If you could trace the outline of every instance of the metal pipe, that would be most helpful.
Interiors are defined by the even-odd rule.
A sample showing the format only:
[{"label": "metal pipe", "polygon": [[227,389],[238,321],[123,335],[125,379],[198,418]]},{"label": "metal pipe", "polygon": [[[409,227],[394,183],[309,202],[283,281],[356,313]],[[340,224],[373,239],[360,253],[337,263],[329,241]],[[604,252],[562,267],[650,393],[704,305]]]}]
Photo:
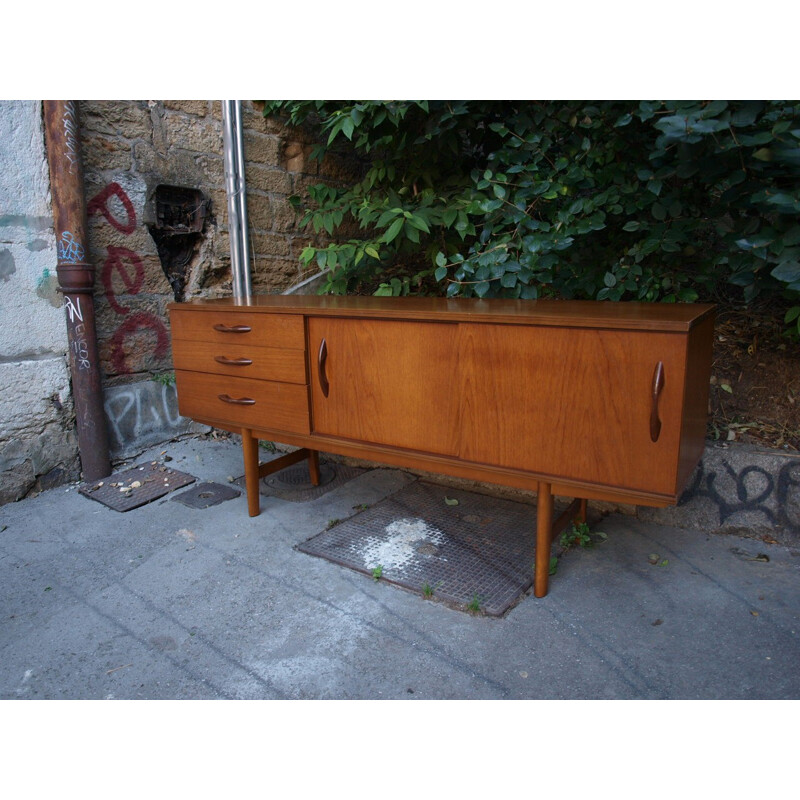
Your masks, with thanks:
[{"label": "metal pipe", "polygon": [[57,245],[57,275],[66,313],[69,358],[79,451],[84,481],[93,481],[111,474],[107,431],[101,389],[93,296],[95,269],[87,260],[88,249],[86,213],[77,106],[75,101],[43,101],[46,145],[49,168],[55,236]]},{"label": "metal pipe", "polygon": [[240,101],[223,100],[222,105],[224,164],[227,199],[229,236],[231,253],[232,284],[234,301],[238,303],[246,303],[251,295],[249,256],[249,241],[247,233],[247,211]]},{"label": "metal pipe", "polygon": [[252,293],[251,285],[250,252],[248,224],[246,178],[243,136],[243,125],[241,113],[241,102],[237,100],[234,104],[235,119],[234,130],[236,147],[237,167],[240,190],[238,194],[240,233],[240,237],[242,257],[242,288],[245,296],[250,297]]}]

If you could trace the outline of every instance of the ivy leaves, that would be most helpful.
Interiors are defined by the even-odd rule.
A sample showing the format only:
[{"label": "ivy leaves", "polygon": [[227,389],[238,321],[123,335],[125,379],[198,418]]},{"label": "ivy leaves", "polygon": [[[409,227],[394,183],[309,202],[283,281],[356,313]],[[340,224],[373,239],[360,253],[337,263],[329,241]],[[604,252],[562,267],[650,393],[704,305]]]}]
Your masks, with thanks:
[{"label": "ivy leaves", "polygon": [[[573,297],[615,300],[692,301],[727,283],[748,302],[765,291],[800,298],[800,103],[785,101],[716,101],[573,102],[419,101],[366,102],[286,101],[268,103],[264,114],[287,114],[291,124],[319,124],[326,144],[317,150],[344,145],[364,160],[363,179],[345,187],[313,186],[301,223],[332,236],[356,224],[361,237],[304,250],[300,260],[329,270],[326,291],[345,292],[365,275],[382,275],[390,267],[396,280],[381,283],[382,292],[407,293],[423,286],[448,296]],[[402,273],[403,264],[415,262],[424,254],[430,268]],[[800,311],[786,321],[800,326]]]}]

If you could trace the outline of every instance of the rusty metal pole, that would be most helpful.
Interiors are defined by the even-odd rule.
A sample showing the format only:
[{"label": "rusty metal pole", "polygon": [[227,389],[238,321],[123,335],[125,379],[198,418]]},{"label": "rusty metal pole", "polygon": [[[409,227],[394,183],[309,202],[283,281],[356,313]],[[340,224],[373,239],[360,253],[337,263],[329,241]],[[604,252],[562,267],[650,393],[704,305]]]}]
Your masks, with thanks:
[{"label": "rusty metal pole", "polygon": [[59,290],[63,293],[68,337],[69,357],[79,450],[84,481],[93,481],[109,475],[111,471],[106,423],[104,414],[97,347],[93,295],[95,269],[87,260],[88,251],[86,214],[77,107],[75,101],[43,101],[46,145],[49,166],[54,224],[57,247],[57,271]]}]

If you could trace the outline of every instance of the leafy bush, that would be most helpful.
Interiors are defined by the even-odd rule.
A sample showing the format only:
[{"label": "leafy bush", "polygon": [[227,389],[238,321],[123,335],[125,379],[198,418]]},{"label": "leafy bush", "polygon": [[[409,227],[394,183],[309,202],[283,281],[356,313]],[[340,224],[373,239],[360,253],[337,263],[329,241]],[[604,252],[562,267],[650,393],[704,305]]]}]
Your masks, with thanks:
[{"label": "leafy bush", "polygon": [[[277,101],[266,103],[265,115],[284,115],[290,125],[318,125],[326,140],[311,154],[320,160],[328,149],[345,145],[366,161],[362,180],[344,188],[316,185],[305,201],[294,198],[305,226],[333,235],[356,222],[361,236],[303,250],[301,261],[328,271],[324,292],[345,294],[365,282],[383,280],[375,294],[440,293],[448,296],[589,298],[601,300],[690,301],[732,289],[745,303],[764,293],[779,294],[792,301],[800,296],[800,103],[787,101],[644,101],[640,102],[424,101],[417,102]],[[790,309],[785,320],[800,328],[800,304]]]}]

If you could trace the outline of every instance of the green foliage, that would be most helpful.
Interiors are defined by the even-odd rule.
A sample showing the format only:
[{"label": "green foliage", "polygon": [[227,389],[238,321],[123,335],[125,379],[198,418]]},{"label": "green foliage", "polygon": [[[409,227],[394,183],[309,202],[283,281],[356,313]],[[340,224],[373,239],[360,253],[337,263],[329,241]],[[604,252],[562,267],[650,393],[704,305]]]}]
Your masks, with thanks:
[{"label": "green foliage", "polygon": [[480,613],[481,609],[481,598],[476,592],[466,607],[469,612],[476,614]]},{"label": "green foliage", "polygon": [[372,576],[375,581],[379,581],[381,579],[383,572],[383,568],[381,564],[372,569]]},{"label": "green foliage", "polygon": [[152,381],[164,386],[173,386],[175,383],[175,377],[174,373],[167,372],[165,373],[153,374],[151,378]]},{"label": "green foliage", "polygon": [[592,547],[594,543],[587,523],[574,523],[570,529],[564,531],[561,535],[559,542],[561,547],[567,549],[572,546],[577,545],[586,548]]},{"label": "green foliage", "polygon": [[[355,222],[363,235],[320,248],[307,247],[300,257],[304,266],[314,262],[329,275],[323,291],[343,295],[365,281],[380,283],[376,294],[394,296],[427,292],[457,296],[537,298],[541,296],[674,302],[709,297],[723,286],[748,302],[765,291],[800,299],[800,103],[787,101],[655,101],[629,102],[433,101],[427,102],[279,101],[267,103],[264,114],[286,116],[290,125],[319,125],[326,138],[313,155],[321,159],[328,149],[344,144],[365,161],[363,179],[342,189],[321,184],[311,188],[307,199],[294,198],[305,227],[332,235]],[[800,304],[787,313],[787,321],[800,331]]]}]

